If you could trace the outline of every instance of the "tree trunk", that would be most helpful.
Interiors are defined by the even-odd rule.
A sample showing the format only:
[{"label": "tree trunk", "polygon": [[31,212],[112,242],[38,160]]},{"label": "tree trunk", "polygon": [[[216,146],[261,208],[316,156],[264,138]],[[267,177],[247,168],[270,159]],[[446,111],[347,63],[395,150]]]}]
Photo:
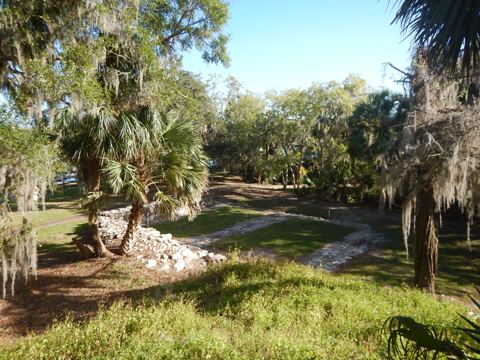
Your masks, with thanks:
[{"label": "tree trunk", "polygon": [[294,166],[289,165],[289,169],[292,179],[292,184],[295,191],[296,189],[296,180],[295,173],[293,167]]},{"label": "tree trunk", "polygon": [[435,212],[435,201],[433,197],[433,190],[430,188],[422,190],[417,196],[416,205],[415,232],[414,249],[415,273],[415,286],[428,290],[433,296],[435,293],[435,279],[437,270],[438,252],[438,245],[437,228]]},{"label": "tree trunk", "polygon": [[[100,257],[105,257],[113,255],[105,246],[99,235],[99,226],[98,222],[99,206],[98,199],[95,203],[91,209],[88,217],[89,223],[90,236],[95,250],[96,255]],[[95,192],[100,191],[100,182],[101,178],[100,171],[100,164],[96,162],[91,164],[90,171],[90,187],[89,191]]]},{"label": "tree trunk", "polygon": [[[127,255],[131,249],[134,239],[134,235],[135,231],[141,223],[144,213],[144,201],[137,199],[132,202],[132,208],[129,215],[129,219],[126,231],[122,239],[119,251],[121,255]],[[145,156],[142,154],[139,159],[136,165],[137,165],[139,180],[141,184],[146,184],[148,178],[150,174],[145,162]],[[143,194],[146,200],[148,196],[148,190],[145,186]]]},{"label": "tree trunk", "polygon": [[76,237],[72,239],[72,242],[76,245],[84,259],[89,259],[95,257],[95,251],[91,245],[87,244],[86,245],[81,237]]},{"label": "tree trunk", "polygon": [[132,203],[132,208],[129,217],[128,225],[120,246],[120,255],[126,255],[131,249],[132,244],[134,240],[134,232],[138,227],[142,219],[144,211],[143,204],[137,202]]},{"label": "tree trunk", "polygon": [[262,173],[261,171],[257,173],[257,183],[260,185],[262,182]]}]

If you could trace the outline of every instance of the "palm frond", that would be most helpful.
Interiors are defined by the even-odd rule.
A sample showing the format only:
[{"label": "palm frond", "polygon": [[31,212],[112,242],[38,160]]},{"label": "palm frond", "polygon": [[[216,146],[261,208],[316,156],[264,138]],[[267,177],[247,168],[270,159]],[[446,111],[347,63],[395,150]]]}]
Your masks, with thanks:
[{"label": "palm frond", "polygon": [[[476,323],[464,316],[460,315],[463,320],[471,327],[469,328],[457,328],[461,331],[468,336],[472,340],[475,347],[467,344],[463,345],[466,347],[473,353],[480,356],[480,325]],[[480,302],[475,299],[470,295],[468,295],[477,308],[480,311]],[[475,288],[480,296],[480,288]]]},{"label": "palm frond", "polygon": [[128,199],[138,201],[145,203],[148,201],[146,196],[148,188],[147,189],[148,184],[144,184],[139,177],[139,173],[137,168],[127,162],[122,162],[109,159],[103,169],[109,184],[115,194],[124,193]]},{"label": "palm frond", "polygon": [[161,191],[157,191],[154,197],[155,201],[155,210],[164,215],[168,218],[168,220],[172,221],[176,219],[176,214],[175,210],[180,206],[180,203],[175,199],[172,196],[168,195]]},{"label": "palm frond", "polygon": [[413,359],[427,359],[430,354],[432,358],[436,358],[440,353],[456,356],[459,359],[468,359],[464,351],[448,339],[447,332],[443,330],[437,330],[434,326],[421,324],[409,317],[399,316],[388,318],[383,327],[383,331],[388,332],[388,354],[389,358]]},{"label": "palm frond", "polygon": [[104,194],[102,191],[92,191],[87,193],[79,199],[77,203],[79,208],[80,208],[85,212],[89,219],[89,222],[97,214],[99,207],[98,205],[100,200],[103,198]]},{"label": "palm frond", "polygon": [[[474,0],[402,0],[394,19],[393,22],[399,22],[406,36],[412,36],[416,45],[427,50],[427,56],[431,64],[435,65],[439,70],[456,71],[460,59],[462,67],[467,74],[478,66],[480,55],[480,1]],[[397,0],[396,4],[401,2]]]},{"label": "palm frond", "polygon": [[[478,359],[478,357],[472,357],[472,354],[480,355],[480,326],[465,316],[459,315],[470,327],[455,327],[449,331],[454,335],[464,335],[465,342],[458,340],[458,337],[454,339],[449,339],[447,328],[440,329],[433,326],[419,323],[409,317],[397,316],[389,318],[384,324],[382,330],[387,334],[388,354],[389,358],[435,359],[439,354],[443,354],[449,357],[453,356],[458,359]],[[475,305],[480,309],[480,303],[471,296],[470,296]],[[477,289],[480,295],[480,289]]]}]

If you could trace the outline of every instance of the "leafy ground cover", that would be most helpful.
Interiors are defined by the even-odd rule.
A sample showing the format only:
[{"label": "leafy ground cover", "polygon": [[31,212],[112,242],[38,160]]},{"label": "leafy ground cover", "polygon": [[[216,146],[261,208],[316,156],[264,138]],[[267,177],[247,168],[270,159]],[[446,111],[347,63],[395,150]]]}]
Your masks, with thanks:
[{"label": "leafy ground cover", "polygon": [[157,224],[152,226],[163,233],[171,233],[176,237],[185,237],[196,236],[211,233],[225,228],[229,226],[262,215],[257,211],[248,209],[226,206],[212,210],[206,211],[199,214],[193,221],[189,221],[186,217],[174,222]]},{"label": "leafy ground cover", "polygon": [[464,313],[465,308],[450,302],[438,302],[422,292],[402,287],[383,287],[373,282],[365,282],[351,276],[333,275],[291,263],[273,263],[265,261],[238,262],[233,260],[197,277],[174,285],[150,287],[142,300],[118,302],[107,310],[101,310],[96,318],[82,324],[71,321],[57,323],[42,335],[29,338],[15,345],[0,349],[1,359],[25,358],[126,359],[297,359],[384,359],[386,347],[380,329],[389,316],[401,314],[411,316],[417,320],[438,325],[450,325],[458,319],[457,312]]},{"label": "leafy ground cover", "polygon": [[325,244],[331,242],[339,240],[354,230],[352,228],[334,224],[312,220],[293,219],[282,222],[251,232],[230,237],[214,244],[216,248],[229,249],[237,248],[242,250],[257,249],[268,249],[273,251],[280,256],[295,259],[319,249]]}]

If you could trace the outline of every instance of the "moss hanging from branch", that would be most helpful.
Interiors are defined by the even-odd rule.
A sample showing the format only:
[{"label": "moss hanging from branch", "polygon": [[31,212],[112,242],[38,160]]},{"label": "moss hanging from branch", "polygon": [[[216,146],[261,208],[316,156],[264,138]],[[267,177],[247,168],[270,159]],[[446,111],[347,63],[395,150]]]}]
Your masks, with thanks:
[{"label": "moss hanging from branch", "polygon": [[[25,212],[38,209],[37,198],[44,197],[47,185],[54,172],[54,160],[56,156],[55,145],[49,142],[46,135],[34,129],[24,128],[8,122],[8,117],[13,115],[4,111],[0,120],[0,257],[0,276],[2,284],[2,296],[5,297],[7,293],[7,284],[10,284],[10,293],[14,295],[16,279],[23,278],[26,283],[31,273],[36,277],[37,263],[36,232],[26,217]],[[18,212],[22,214],[21,220],[17,217],[11,217],[11,201],[16,205]]]},{"label": "moss hanging from branch", "polygon": [[469,227],[478,211],[480,204],[480,108],[478,104],[466,105],[459,101],[460,87],[458,82],[446,77],[442,77],[430,70],[420,55],[415,66],[412,81],[412,98],[413,108],[403,132],[403,143],[400,150],[395,157],[391,158],[384,174],[384,189],[390,202],[392,202],[396,194],[402,194],[406,199],[403,204],[403,225],[404,239],[406,240],[410,232],[412,214],[415,209],[415,197],[425,189],[431,188],[435,205],[435,212],[439,214],[457,204],[467,216]]},{"label": "moss hanging from branch", "polygon": [[0,255],[2,286],[2,295],[4,299],[7,294],[7,283],[10,282],[10,293],[14,297],[15,289],[15,280],[19,276],[27,283],[30,273],[36,278],[37,264],[37,242],[36,233],[33,227],[24,216],[22,225],[15,224],[8,216],[2,216],[0,223]]},{"label": "moss hanging from branch", "polygon": [[30,272],[36,277],[37,263],[36,233],[26,217],[23,216],[21,224],[13,219],[10,214],[9,198],[15,193],[15,200],[22,212],[25,206],[30,206],[36,188],[31,184],[36,184],[37,180],[31,170],[24,167],[16,167],[15,164],[5,165],[0,165],[0,255],[2,287],[2,295],[5,299],[7,292],[6,285],[10,280],[11,292],[14,296],[15,282],[18,273],[27,283]]}]

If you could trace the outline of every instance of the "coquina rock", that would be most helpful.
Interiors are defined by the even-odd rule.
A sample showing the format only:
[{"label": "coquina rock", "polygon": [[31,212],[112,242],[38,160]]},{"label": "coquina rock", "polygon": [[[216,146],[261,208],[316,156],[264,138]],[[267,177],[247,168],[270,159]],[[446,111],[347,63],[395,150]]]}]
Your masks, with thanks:
[{"label": "coquina rock", "polygon": [[[166,217],[161,215],[156,209],[156,203],[152,202],[144,205],[144,215],[142,220],[142,224],[148,226],[166,221]],[[108,210],[100,212],[100,216],[108,217],[112,219],[128,221],[128,218],[131,210],[131,206],[121,208]],[[215,201],[210,198],[203,198],[200,202],[200,208],[203,209],[209,208],[215,206]],[[175,210],[174,217],[179,218],[184,217],[188,215],[188,207],[180,207]]]},{"label": "coquina rock", "polygon": [[[168,233],[164,234],[154,228],[144,227],[139,227],[134,235],[133,245],[130,254],[143,263],[147,268],[156,269],[163,271],[181,271],[204,266],[208,263],[224,261],[226,256],[219,254],[215,254],[195,246],[184,244],[174,239],[172,235]],[[129,208],[123,208],[102,212],[99,218],[99,232],[102,239],[107,245],[119,244],[127,228],[127,222],[124,214],[129,212]]]}]

